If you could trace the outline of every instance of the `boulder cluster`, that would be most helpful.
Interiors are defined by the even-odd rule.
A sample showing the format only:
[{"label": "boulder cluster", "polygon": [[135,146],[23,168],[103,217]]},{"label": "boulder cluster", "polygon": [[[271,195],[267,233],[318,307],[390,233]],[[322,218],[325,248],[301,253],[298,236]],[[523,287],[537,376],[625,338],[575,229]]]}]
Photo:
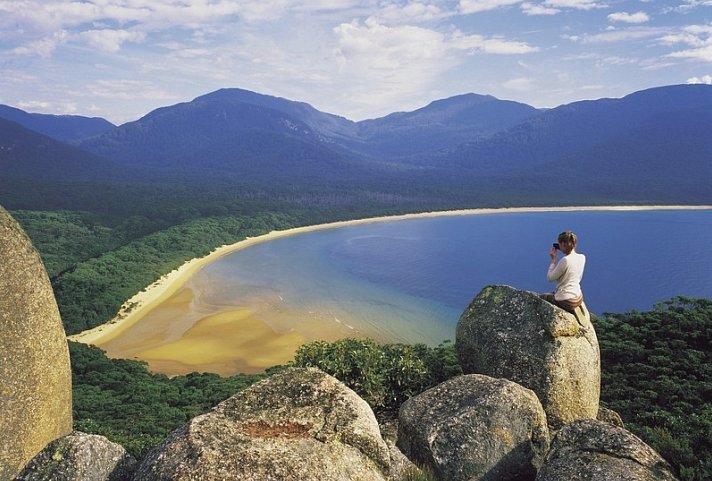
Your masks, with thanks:
[{"label": "boulder cluster", "polygon": [[599,406],[600,360],[595,331],[588,315],[580,319],[530,293],[505,286],[488,286],[477,295],[457,323],[456,346],[465,374],[447,381],[403,403],[393,437],[384,435],[369,405],[342,382],[314,368],[289,368],[245,389],[170,434],[166,440],[138,463],[121,447],[100,436],[71,432],[71,380],[66,343],[45,270],[26,236],[6,212],[0,209],[0,323],[0,347],[3,357],[0,375],[0,481],[226,481],[397,481],[416,478],[412,475],[426,469],[439,481],[631,481],[676,480],[671,467],[655,451],[627,430],[617,414]]}]

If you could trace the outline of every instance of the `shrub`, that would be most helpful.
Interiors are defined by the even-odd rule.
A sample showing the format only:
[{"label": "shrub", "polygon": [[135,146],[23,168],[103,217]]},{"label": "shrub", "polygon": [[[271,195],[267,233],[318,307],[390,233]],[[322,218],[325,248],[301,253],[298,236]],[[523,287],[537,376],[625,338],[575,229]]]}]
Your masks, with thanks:
[{"label": "shrub", "polygon": [[453,344],[447,341],[434,348],[421,344],[414,345],[390,344],[380,345],[371,339],[360,339],[348,338],[331,343],[323,341],[316,341],[300,346],[291,365],[299,367],[316,367],[340,380],[367,401],[376,412],[382,414],[395,413],[404,401],[445,380],[462,373]]}]

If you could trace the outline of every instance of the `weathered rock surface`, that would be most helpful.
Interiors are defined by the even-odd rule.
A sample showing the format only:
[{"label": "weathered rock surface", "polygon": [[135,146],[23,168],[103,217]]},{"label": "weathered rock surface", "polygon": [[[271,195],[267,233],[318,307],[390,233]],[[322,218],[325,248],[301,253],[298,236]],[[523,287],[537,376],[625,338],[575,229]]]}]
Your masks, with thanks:
[{"label": "weathered rock surface", "polygon": [[136,468],[136,460],[126,452],[124,448],[102,436],[73,432],[73,433],[55,440],[39,453],[25,468],[16,479],[16,481],[130,481],[133,473]]},{"label": "weathered rock surface", "polygon": [[599,408],[596,419],[600,421],[609,423],[619,427],[625,427],[624,423],[621,417],[617,412],[603,406],[599,406]]},{"label": "weathered rock surface", "polygon": [[336,379],[316,369],[288,369],[248,388],[220,404],[209,413],[196,417],[183,427],[173,432],[163,444],[147,456],[135,476],[135,481],[164,480],[178,481],[197,480],[305,481],[348,480],[373,481],[386,480],[390,462],[388,447],[381,437],[375,417],[367,403]]},{"label": "weathered rock surface", "polygon": [[58,309],[48,277],[38,254],[21,228],[4,209],[0,206],[0,481],[14,478],[31,459],[51,441],[72,431],[71,376],[67,344]]},{"label": "weathered rock surface", "polygon": [[399,412],[398,447],[413,461],[419,464],[429,466],[441,481],[484,481],[533,480],[549,447],[549,437],[546,416],[538,399],[532,391],[508,380],[474,374],[453,378],[405,402]]},{"label": "weathered rock surface", "polygon": [[604,422],[592,420],[578,420],[558,431],[552,443],[551,451],[547,455],[545,463],[536,477],[536,481],[672,481],[677,479],[668,463],[656,452],[636,436],[622,428]]},{"label": "weathered rock surface", "polygon": [[598,411],[600,391],[600,356],[597,338],[589,318],[580,319],[541,299],[538,295],[506,286],[486,286],[474,299],[459,319],[456,332],[456,346],[464,372],[481,374],[509,379],[534,391],[540,399],[548,418],[549,426],[555,430],[576,419],[595,419]]}]

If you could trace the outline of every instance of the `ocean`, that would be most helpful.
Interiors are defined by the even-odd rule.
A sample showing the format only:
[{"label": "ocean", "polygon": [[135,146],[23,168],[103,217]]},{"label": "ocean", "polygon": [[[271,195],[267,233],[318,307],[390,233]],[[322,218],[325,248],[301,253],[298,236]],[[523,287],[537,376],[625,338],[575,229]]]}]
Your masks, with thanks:
[{"label": "ocean", "polygon": [[674,211],[601,211],[504,213],[411,219],[356,225],[299,234],[258,244],[221,258],[203,268],[185,285],[195,293],[194,305],[204,314],[237,308],[245,302],[270,304],[272,312],[284,310],[285,317],[262,320],[279,330],[289,329],[289,324],[302,322],[294,312],[346,326],[355,335],[367,335],[383,341],[434,344],[454,337],[456,323],[468,303],[487,284],[502,284],[537,292],[551,291],[554,285],[546,281],[550,247],[562,230],[573,230],[579,237],[578,251],[588,257],[582,286],[588,308],[596,314],[652,309],[654,304],[677,295],[712,298],[712,210],[678,210]]}]

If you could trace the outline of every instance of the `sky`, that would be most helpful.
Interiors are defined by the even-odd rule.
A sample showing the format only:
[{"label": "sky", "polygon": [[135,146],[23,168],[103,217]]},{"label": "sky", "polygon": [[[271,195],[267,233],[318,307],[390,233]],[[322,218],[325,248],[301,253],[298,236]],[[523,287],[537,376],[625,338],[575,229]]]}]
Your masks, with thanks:
[{"label": "sky", "polygon": [[157,108],[184,102],[218,89],[235,87],[308,103],[322,111],[357,120],[380,117],[396,111],[413,111],[435,100],[471,92],[546,108],[581,100],[623,96],[645,88],[686,83],[712,83],[712,0],[451,0],[194,0],[0,0],[0,103],[32,112],[103,117],[116,124],[135,120]]}]

